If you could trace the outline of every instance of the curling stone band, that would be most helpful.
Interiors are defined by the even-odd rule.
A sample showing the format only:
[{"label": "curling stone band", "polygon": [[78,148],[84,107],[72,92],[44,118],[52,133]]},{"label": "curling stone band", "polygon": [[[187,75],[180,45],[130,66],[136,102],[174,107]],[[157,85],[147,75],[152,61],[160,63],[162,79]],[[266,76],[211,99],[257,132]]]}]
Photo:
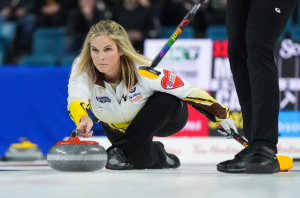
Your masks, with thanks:
[{"label": "curling stone band", "polygon": [[101,145],[97,144],[68,144],[70,145],[64,144],[59,144],[52,146],[48,153],[47,159],[49,166],[55,170],[61,171],[72,172],[84,172],[95,171],[103,168],[107,161],[107,155],[105,149]]}]

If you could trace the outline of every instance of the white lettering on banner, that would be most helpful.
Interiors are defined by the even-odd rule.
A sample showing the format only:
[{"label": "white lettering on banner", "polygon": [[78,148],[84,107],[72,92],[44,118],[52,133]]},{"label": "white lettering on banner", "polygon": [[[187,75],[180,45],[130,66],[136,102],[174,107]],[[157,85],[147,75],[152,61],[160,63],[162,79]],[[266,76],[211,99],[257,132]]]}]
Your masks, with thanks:
[{"label": "white lettering on banner", "polygon": [[224,89],[235,90],[235,88],[234,83],[232,78],[223,79],[219,79],[215,78],[213,80],[212,78],[211,85],[211,89],[209,90],[213,91],[217,91],[221,89]]},{"label": "white lettering on banner", "polygon": [[289,122],[285,123],[279,121],[278,128],[279,132],[282,133],[300,133],[300,123],[296,122],[291,122],[293,123]]},{"label": "white lettering on banner", "polygon": [[226,58],[219,57],[214,59],[214,73],[213,77],[216,78],[232,78],[232,73],[230,69],[230,65],[229,60],[226,56]]},{"label": "white lettering on banner", "polygon": [[199,121],[188,121],[185,126],[182,130],[190,131],[199,132],[201,130],[202,126],[202,125],[201,121],[197,120]]},{"label": "white lettering on banner", "polygon": [[197,78],[198,74],[198,71],[194,70],[195,71],[185,71],[182,70],[178,71],[178,73],[175,73],[182,78],[192,78],[190,77],[194,78]]},{"label": "white lettering on banner", "polygon": [[293,41],[289,39],[284,39],[281,43],[281,47],[279,51],[280,56],[285,59],[288,59],[292,57],[293,56],[299,56],[300,54],[300,45],[297,43],[293,43]]},{"label": "white lettering on banner", "polygon": [[215,99],[221,104],[226,106],[232,111],[241,111],[241,108],[239,103],[237,94],[235,90],[231,91],[226,89],[221,89],[223,90],[216,91]]},{"label": "white lettering on banner", "polygon": [[280,91],[290,90],[291,91],[300,91],[300,78],[279,78],[279,85]]},{"label": "white lettering on banner", "polygon": [[297,102],[297,98],[289,91],[285,91],[285,97],[280,103],[280,108],[282,109],[289,103],[295,104]]},{"label": "white lettering on banner", "polygon": [[239,103],[237,94],[235,88],[234,83],[232,78],[221,79],[214,78],[211,82],[211,91],[215,91],[215,98],[219,103],[224,105],[228,107],[232,111],[241,111],[241,108]]}]

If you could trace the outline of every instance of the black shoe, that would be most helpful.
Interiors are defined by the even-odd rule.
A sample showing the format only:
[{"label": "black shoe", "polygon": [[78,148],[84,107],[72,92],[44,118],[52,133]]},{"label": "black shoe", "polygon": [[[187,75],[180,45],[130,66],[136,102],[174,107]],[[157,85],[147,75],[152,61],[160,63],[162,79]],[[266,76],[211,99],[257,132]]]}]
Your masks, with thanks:
[{"label": "black shoe", "polygon": [[221,172],[230,173],[245,173],[245,169],[246,165],[250,160],[253,154],[253,153],[249,147],[248,147],[244,149],[237,154],[235,156],[233,160],[229,160],[222,162],[217,165],[217,170]]},{"label": "black shoe", "polygon": [[125,154],[123,150],[117,147],[110,149],[107,153],[107,157],[108,157],[106,165],[106,169],[117,170],[133,170],[133,165],[127,161],[126,155]]},{"label": "black shoe", "polygon": [[163,167],[167,169],[170,168],[176,168],[180,167],[181,163],[180,165],[180,161],[179,159],[176,155],[167,153],[164,148],[164,146],[161,142],[157,141],[153,141],[153,143],[157,144],[160,148],[166,157],[166,160],[163,166]]},{"label": "black shoe", "polygon": [[246,168],[245,172],[248,173],[275,173],[280,171],[280,168],[279,163],[275,154],[275,151],[265,146],[261,145],[255,147],[253,155],[251,159],[247,165],[246,164]]}]

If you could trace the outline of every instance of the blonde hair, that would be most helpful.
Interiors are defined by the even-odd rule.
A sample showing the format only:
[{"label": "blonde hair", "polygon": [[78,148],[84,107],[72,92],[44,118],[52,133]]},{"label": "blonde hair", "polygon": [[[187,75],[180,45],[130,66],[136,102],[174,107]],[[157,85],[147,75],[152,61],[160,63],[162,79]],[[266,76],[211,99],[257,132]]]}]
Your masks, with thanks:
[{"label": "blonde hair", "polygon": [[120,59],[120,75],[117,81],[118,84],[122,79],[125,86],[128,90],[134,86],[134,80],[136,68],[135,63],[150,66],[152,60],[136,52],[131,43],[125,30],[122,26],[115,22],[111,20],[103,20],[96,24],[91,27],[87,35],[81,51],[78,57],[74,60],[72,68],[76,63],[76,74],[79,75],[85,72],[88,76],[91,89],[97,78],[101,78],[103,80],[104,76],[94,65],[91,57],[90,48],[90,43],[92,38],[96,36],[105,35],[109,36],[116,44],[119,51],[123,53]]}]

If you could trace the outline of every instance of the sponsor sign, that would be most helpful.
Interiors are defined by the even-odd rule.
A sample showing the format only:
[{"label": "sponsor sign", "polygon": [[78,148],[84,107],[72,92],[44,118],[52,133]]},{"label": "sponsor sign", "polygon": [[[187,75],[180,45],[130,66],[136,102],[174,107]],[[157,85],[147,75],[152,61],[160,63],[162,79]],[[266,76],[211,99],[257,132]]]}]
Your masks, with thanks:
[{"label": "sponsor sign", "polygon": [[281,100],[280,104],[280,108],[284,110],[290,110],[299,111],[300,105],[299,95],[300,87],[300,61],[299,57],[300,53],[300,45],[298,41],[293,41],[289,39],[285,39],[277,44],[275,51],[275,56],[276,62],[278,69],[279,78],[280,96]]},{"label": "sponsor sign", "polygon": [[[161,61],[158,66],[168,70],[173,73],[180,78],[188,81],[188,82],[205,90],[209,90],[210,85],[210,81],[212,53],[212,40],[208,39],[178,39],[165,55]],[[150,58],[154,59],[168,40],[166,39],[146,39],[144,47],[144,55]]]},{"label": "sponsor sign", "polygon": [[196,137],[207,136],[209,135],[208,120],[208,119],[192,107],[189,105],[188,104],[189,115],[187,123],[183,129],[177,133],[172,136],[178,137],[181,136]]},{"label": "sponsor sign", "polygon": [[[277,44],[275,51],[275,58],[278,69],[279,78],[280,100],[280,110],[293,110],[288,113],[284,112],[280,112],[279,121],[279,134],[283,136],[298,136],[297,132],[291,132],[297,130],[297,125],[300,121],[291,123],[283,120],[283,118],[288,114],[292,119],[298,118],[299,121],[298,113],[300,106],[299,94],[300,88],[300,73],[299,66],[300,44],[289,39],[285,39]],[[228,58],[227,45],[228,45],[227,41],[213,41],[213,52],[211,80],[211,88],[210,86],[211,95],[220,103],[230,108],[232,115],[238,126],[239,133],[243,135],[243,129],[241,108],[238,101],[238,98],[233,81]],[[219,136],[216,126],[210,122],[209,126],[210,130],[210,135],[215,136]]]},{"label": "sponsor sign", "polygon": [[279,114],[279,124],[278,128],[279,132],[279,136],[286,137],[295,137],[300,136],[300,113],[298,110],[297,112],[293,111],[281,111]]},{"label": "sponsor sign", "polygon": [[[233,80],[229,62],[227,49],[228,41],[208,41],[208,39],[192,39],[180,40],[179,38],[169,50],[159,65],[164,68],[169,70],[179,77],[209,92],[220,103],[230,108],[231,114],[236,122],[240,134],[243,135],[243,122],[241,109]],[[291,110],[289,116],[298,118],[300,106],[299,94],[300,88],[300,42],[287,39],[278,42],[274,53],[279,76],[280,102],[280,110]],[[282,120],[286,113],[280,111],[279,122],[279,134],[283,136],[297,136],[298,126],[299,121],[294,123],[289,122]],[[155,57],[167,40],[161,40],[147,40],[145,43],[145,55],[151,58]],[[220,136],[214,123],[209,122],[209,135],[214,136]],[[191,126],[200,126],[196,124]]]},{"label": "sponsor sign", "polygon": [[[210,88],[211,94],[220,104],[227,106],[230,110],[233,118],[237,124],[237,127],[240,134],[243,135],[243,122],[240,104],[239,103],[238,98],[233,80],[228,57],[228,50],[227,52],[228,41],[213,41],[213,53],[211,76],[211,84]],[[209,121],[210,136],[221,136],[217,131],[217,126],[213,123]]]},{"label": "sponsor sign", "polygon": [[240,107],[237,95],[232,77],[232,75],[228,58],[228,54],[227,49],[228,41],[214,41],[213,44],[213,54],[211,76],[211,85],[209,89],[212,93],[213,97],[221,104],[226,106],[230,108],[231,111],[241,111],[241,107]]},{"label": "sponsor sign", "polygon": [[[241,151],[244,147],[236,141],[232,139],[227,139],[223,137],[168,137],[166,138],[154,137],[154,141],[160,141],[164,144],[165,148],[168,153],[172,153],[179,157],[182,165],[193,164],[216,164],[226,160],[233,159],[236,154]],[[286,155],[294,159],[300,159],[300,138],[295,138],[280,137],[277,146],[279,155]],[[86,140],[96,141],[106,149],[111,146],[111,144],[106,137],[92,137],[83,140]],[[67,139],[68,137],[64,138]]]}]

